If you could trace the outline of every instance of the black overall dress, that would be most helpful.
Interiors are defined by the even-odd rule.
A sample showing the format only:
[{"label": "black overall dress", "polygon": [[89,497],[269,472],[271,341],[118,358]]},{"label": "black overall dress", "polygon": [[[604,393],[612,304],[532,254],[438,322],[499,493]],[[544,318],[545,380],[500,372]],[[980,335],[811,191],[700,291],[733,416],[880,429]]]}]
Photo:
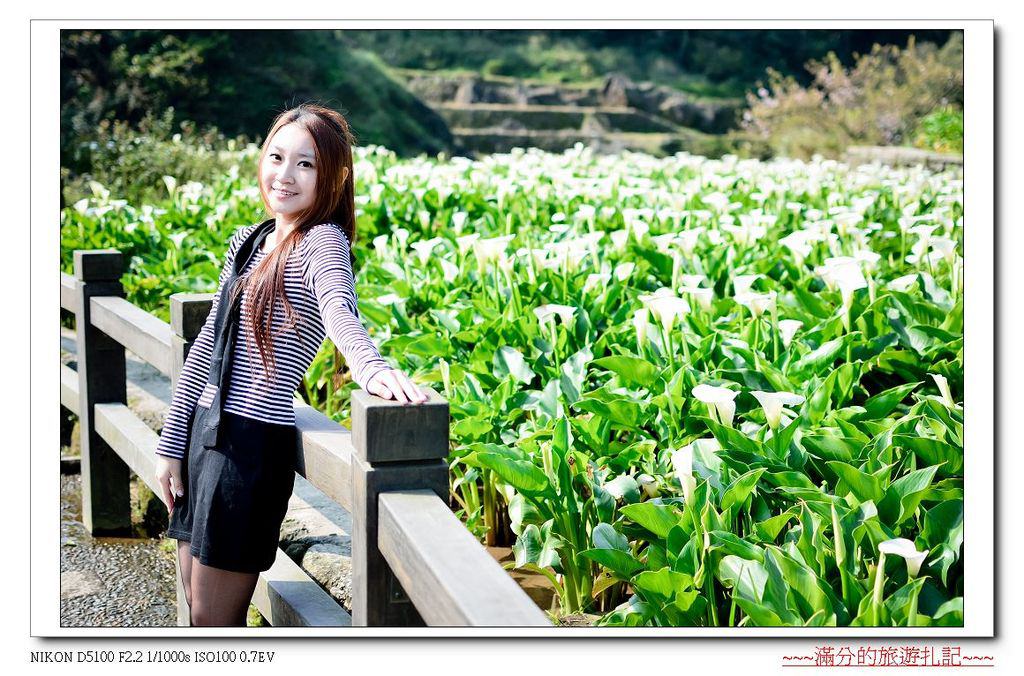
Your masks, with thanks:
[{"label": "black overall dress", "polygon": [[222,410],[231,374],[233,349],[239,325],[240,298],[230,304],[231,292],[265,238],[274,228],[274,220],[268,220],[255,229],[237,251],[230,275],[222,290],[215,323],[215,338],[206,393],[213,387],[213,397],[210,407],[197,403],[190,418],[186,457],[182,463],[182,478],[186,495],[175,498],[168,529],[168,537],[191,542],[190,552],[205,565],[236,572],[257,573],[271,568],[277,554],[280,529],[294,485],[297,435],[295,426],[269,423]]}]

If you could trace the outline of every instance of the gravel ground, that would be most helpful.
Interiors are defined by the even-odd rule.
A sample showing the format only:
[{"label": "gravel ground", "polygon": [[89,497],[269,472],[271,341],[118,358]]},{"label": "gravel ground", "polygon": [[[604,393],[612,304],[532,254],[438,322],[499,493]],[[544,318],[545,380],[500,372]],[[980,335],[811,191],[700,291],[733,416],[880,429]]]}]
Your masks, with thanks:
[{"label": "gravel ground", "polygon": [[[176,626],[175,565],[172,543],[162,538],[92,538],[82,522],[80,473],[61,475],[61,627],[139,627]],[[162,426],[163,408],[169,398],[169,382],[154,369],[127,352],[128,388],[128,404],[155,432]],[[75,335],[73,330],[61,327],[61,363],[75,365]],[[68,447],[62,447],[61,455],[77,456],[81,452],[77,424]],[[133,485],[133,505],[136,490]]]},{"label": "gravel ground", "polygon": [[161,538],[92,538],[82,522],[80,498],[81,482],[79,474],[61,475],[61,627],[135,627],[176,626],[175,569],[173,554],[161,547]]}]

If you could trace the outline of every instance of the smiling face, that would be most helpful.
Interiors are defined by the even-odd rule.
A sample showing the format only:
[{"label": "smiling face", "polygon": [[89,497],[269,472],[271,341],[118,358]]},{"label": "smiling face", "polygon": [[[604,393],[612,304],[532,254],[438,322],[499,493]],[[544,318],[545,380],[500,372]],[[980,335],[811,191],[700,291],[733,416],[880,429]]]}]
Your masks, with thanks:
[{"label": "smiling face", "polygon": [[261,187],[267,197],[271,209],[279,220],[293,221],[300,212],[312,206],[316,197],[317,165],[313,138],[307,130],[298,124],[291,123],[283,126],[271,138],[260,168]]}]

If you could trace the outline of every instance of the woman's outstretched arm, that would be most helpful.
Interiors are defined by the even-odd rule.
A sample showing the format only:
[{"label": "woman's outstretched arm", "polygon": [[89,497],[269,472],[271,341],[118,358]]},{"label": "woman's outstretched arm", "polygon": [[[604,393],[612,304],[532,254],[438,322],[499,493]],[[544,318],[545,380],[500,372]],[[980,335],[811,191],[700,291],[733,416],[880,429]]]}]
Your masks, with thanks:
[{"label": "woman's outstretched arm", "polygon": [[383,359],[362,323],[358,313],[358,301],[350,259],[350,248],[347,237],[337,225],[328,223],[315,226],[306,233],[304,281],[316,299],[326,332],[344,357],[352,373],[353,379],[363,390],[376,373],[392,367]]}]

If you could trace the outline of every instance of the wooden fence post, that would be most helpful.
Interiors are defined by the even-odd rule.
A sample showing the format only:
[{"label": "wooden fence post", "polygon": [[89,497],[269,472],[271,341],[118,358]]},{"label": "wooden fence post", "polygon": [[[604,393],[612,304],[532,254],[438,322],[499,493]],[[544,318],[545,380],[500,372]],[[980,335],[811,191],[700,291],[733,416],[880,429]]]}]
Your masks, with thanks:
[{"label": "wooden fence post", "polygon": [[120,280],[122,273],[122,254],[116,249],[74,250],[74,268],[76,281],[76,327],[78,359],[82,500],[83,524],[92,535],[131,535],[130,468],[96,431],[93,413],[93,403],[126,403],[126,370],[124,346],[92,325],[90,301],[93,296],[125,296]]},{"label": "wooden fence post", "polygon": [[[60,442],[62,447],[70,447],[73,442],[72,438],[74,423],[78,416],[62,405],[60,407]],[[61,306],[60,313],[62,324],[65,317],[69,317],[74,318],[74,313]],[[72,362],[73,363],[77,369],[77,362]]]},{"label": "wooden fence post", "polygon": [[424,626],[424,622],[391,570],[377,546],[378,520],[378,495],[382,492],[406,489],[431,489],[447,504],[449,490],[447,458],[449,450],[449,403],[430,388],[420,385],[429,396],[428,401],[417,405],[403,405],[359,390],[352,393],[352,441],[355,451],[351,464],[352,478],[352,626]]},{"label": "wooden fence post", "polygon": [[73,443],[73,432],[76,415],[62,405],[60,407],[60,443],[62,447],[71,447]]},{"label": "wooden fence post", "polygon": [[[211,309],[214,294],[178,293],[170,295],[170,323],[172,331],[171,345],[172,353],[172,392],[176,391],[179,377],[189,350],[197,337]],[[178,556],[175,554],[177,609],[177,626],[190,626],[190,608],[186,598]]]},{"label": "wooden fence post", "polygon": [[172,331],[172,391],[176,390],[179,376],[189,350],[200,331],[212,307],[212,300],[215,294],[207,293],[175,293],[170,296],[170,324]]}]

